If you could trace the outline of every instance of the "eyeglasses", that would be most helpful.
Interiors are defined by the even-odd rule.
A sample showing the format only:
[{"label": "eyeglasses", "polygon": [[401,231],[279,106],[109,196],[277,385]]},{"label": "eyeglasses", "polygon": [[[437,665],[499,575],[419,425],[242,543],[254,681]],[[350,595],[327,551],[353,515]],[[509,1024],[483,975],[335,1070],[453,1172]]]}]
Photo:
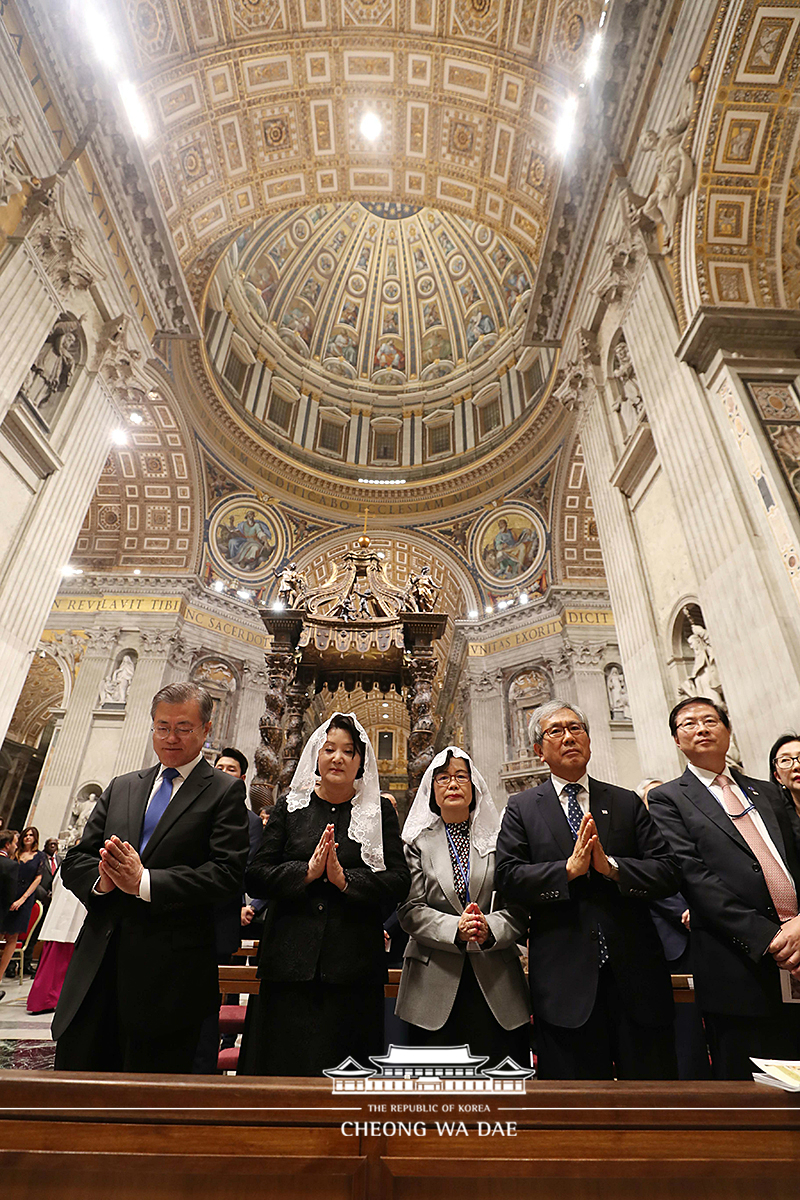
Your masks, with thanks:
[{"label": "eyeglasses", "polygon": [[470,777],[466,772],[460,772],[453,775],[445,774],[439,775],[434,777],[434,785],[442,787],[446,787],[451,781],[455,781],[459,786],[463,787],[471,782]]},{"label": "eyeglasses", "polygon": [[689,719],[676,725],[676,729],[683,729],[689,732],[693,732],[700,728],[710,729],[718,727],[721,723],[717,717],[708,716],[702,719]]},{"label": "eyeglasses", "polygon": [[171,736],[173,736],[183,739],[188,737],[203,727],[192,727],[184,725],[180,725],[173,728],[165,724],[156,724],[151,727],[151,731],[158,739],[163,740]]},{"label": "eyeglasses", "polygon": [[782,769],[789,769],[796,763],[800,763],[800,754],[794,755],[790,755],[786,754],[776,759],[776,765]]},{"label": "eyeglasses", "polygon": [[564,726],[552,726],[543,731],[542,736],[555,741],[563,740],[567,733],[574,737],[586,732],[585,728],[580,722],[574,722]]}]

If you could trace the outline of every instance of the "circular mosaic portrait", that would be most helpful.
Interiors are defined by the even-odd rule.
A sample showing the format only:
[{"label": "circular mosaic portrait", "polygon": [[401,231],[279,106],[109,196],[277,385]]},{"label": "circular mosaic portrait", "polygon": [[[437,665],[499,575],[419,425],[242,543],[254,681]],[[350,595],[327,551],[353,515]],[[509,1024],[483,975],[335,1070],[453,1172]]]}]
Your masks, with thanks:
[{"label": "circular mosaic portrait", "polygon": [[271,568],[282,560],[284,553],[283,536],[280,527],[264,506],[245,497],[229,497],[218,506],[211,516],[208,529],[208,549],[214,563],[222,571],[253,583],[262,583],[272,576]]},{"label": "circular mosaic portrait", "polygon": [[490,513],[476,529],[473,542],[473,553],[475,564],[482,575],[491,582],[513,584],[523,581],[540,568],[546,548],[546,533],[543,523],[536,512],[524,505],[510,504]]}]

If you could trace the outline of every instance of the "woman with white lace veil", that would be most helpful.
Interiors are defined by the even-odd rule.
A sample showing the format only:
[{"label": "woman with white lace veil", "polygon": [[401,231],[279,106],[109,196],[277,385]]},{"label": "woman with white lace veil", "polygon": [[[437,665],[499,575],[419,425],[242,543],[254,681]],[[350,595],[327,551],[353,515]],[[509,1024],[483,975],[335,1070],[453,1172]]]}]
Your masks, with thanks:
[{"label": "woman with white lace veil", "polygon": [[492,1066],[509,1056],[525,1068],[530,1065],[529,1002],[518,945],[527,935],[527,914],[518,906],[494,904],[495,843],[501,820],[484,779],[464,751],[451,745],[435,757],[422,780],[402,832],[406,857],[411,873],[411,890],[398,911],[401,925],[409,934],[396,1008],[397,1015],[411,1024],[414,1044],[451,1046],[468,1043],[473,1053],[487,1055]]},{"label": "woman with white lace veil", "polygon": [[407,894],[409,881],[394,807],[381,799],[376,758],[370,740],[353,714],[336,713],[313,733],[303,751],[286,797],[275,804],[256,855],[246,872],[247,893],[269,900],[259,959],[260,992],[242,1068],[247,1074],[312,1077],[352,1056],[366,1067],[370,1055],[383,1053],[384,985],[387,975],[382,921]]}]

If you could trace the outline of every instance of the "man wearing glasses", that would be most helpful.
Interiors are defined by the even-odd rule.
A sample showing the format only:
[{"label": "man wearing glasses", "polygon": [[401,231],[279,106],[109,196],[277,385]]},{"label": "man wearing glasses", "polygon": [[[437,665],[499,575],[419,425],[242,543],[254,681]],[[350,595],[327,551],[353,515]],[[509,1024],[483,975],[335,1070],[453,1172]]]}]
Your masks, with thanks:
[{"label": "man wearing glasses", "polygon": [[57,1069],[73,1070],[190,1073],[201,1022],[219,1003],[213,916],[214,905],[241,893],[248,843],[244,782],[209,766],[201,752],[211,730],[212,697],[196,684],[176,683],[161,689],[152,701],[153,746],[159,761],[155,767],[114,778],[99,799],[77,846],[70,849],[62,866],[63,881],[89,910],[63,985],[53,1025]]},{"label": "man wearing glasses", "polygon": [[650,810],[676,853],[684,878],[682,889],[690,907],[696,998],[703,1015],[715,1079],[750,1079],[753,1069],[750,1056],[800,1059],[800,1006],[782,1003],[780,970],[800,978],[800,920],[797,903],[800,886],[800,831],[772,783],[749,778],[725,765],[730,739],[728,715],[709,698],[697,698],[680,701],[669,715],[671,733],[689,763],[682,776],[649,792]]},{"label": "man wearing glasses", "polygon": [[631,791],[589,778],[587,768],[591,752],[588,722],[581,710],[558,699],[539,707],[531,716],[530,731],[535,752],[551,770],[549,780],[509,799],[497,843],[496,887],[506,901],[517,901],[530,911],[529,979],[534,1017],[540,1079],[659,1079],[676,1077],[671,979],[648,905],[678,891],[680,878],[675,858],[641,800]]}]

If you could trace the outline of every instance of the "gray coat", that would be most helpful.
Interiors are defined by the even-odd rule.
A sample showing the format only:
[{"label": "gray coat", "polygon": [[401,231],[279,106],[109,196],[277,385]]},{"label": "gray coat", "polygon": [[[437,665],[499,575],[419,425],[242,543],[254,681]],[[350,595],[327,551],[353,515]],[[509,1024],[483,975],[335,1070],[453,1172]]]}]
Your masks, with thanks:
[{"label": "gray coat", "polygon": [[527,916],[524,909],[513,905],[489,914],[494,885],[495,853],[482,858],[473,847],[470,857],[470,895],[484,914],[495,940],[489,949],[466,950],[455,942],[459,918],[463,910],[453,883],[453,871],[443,822],[439,821],[404,848],[411,875],[411,887],[407,900],[397,909],[401,925],[409,934],[396,1007],[398,1017],[428,1031],[442,1028],[452,1009],[467,952],[471,958],[475,974],[491,1012],[502,1027],[511,1030],[529,1021],[529,1000],[517,943],[526,938]]}]

